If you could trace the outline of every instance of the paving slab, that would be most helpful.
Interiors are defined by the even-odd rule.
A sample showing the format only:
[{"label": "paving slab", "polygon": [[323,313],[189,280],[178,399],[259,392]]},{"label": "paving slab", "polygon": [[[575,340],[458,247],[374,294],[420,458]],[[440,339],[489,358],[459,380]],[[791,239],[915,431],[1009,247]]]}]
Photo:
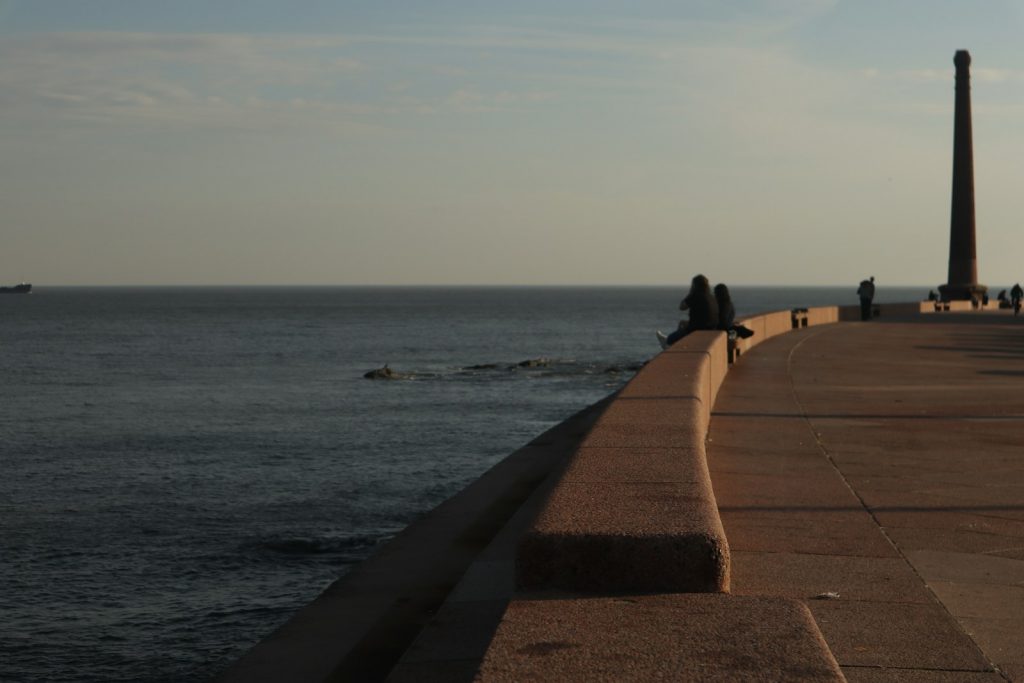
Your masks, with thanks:
[{"label": "paving slab", "polygon": [[929,581],[942,581],[993,584],[1014,587],[1024,587],[1024,561],[966,552],[947,552],[932,550],[920,550],[916,551],[905,551],[905,555],[913,564],[916,570]]},{"label": "paving slab", "polygon": [[[744,435],[744,431],[752,430],[761,437],[756,447],[756,452],[782,455],[806,453],[820,456],[815,437],[805,417],[795,413],[768,416],[757,413],[725,412],[719,409],[718,403],[711,415],[718,428],[713,438],[716,444],[722,448],[734,447],[744,449],[751,448],[750,442]],[[791,410],[796,410],[796,406],[791,406]],[[791,396],[785,399],[792,402]]]},{"label": "paving slab", "polygon": [[1024,651],[1020,649],[1021,626],[1019,617],[1008,619],[994,619],[989,616],[979,618],[961,617],[960,621],[968,634],[978,642],[983,648],[998,664],[1000,671],[1011,681],[1024,681]]},{"label": "paving slab", "polygon": [[886,526],[886,535],[904,552],[915,550],[931,550],[955,552],[968,552],[982,555],[1024,560],[1024,539],[986,532],[960,529],[902,527]]},{"label": "paving slab", "polygon": [[824,599],[900,602],[932,604],[934,599],[919,577],[901,557],[860,557],[795,553],[734,551],[731,551],[732,568],[731,592],[735,595],[775,595],[803,600]]},{"label": "paving slab", "polygon": [[985,510],[975,506],[936,506],[902,505],[894,504],[871,509],[877,520],[888,530],[893,531],[905,529],[909,531],[942,530],[985,534],[1003,538],[997,540],[1001,543],[1021,543],[1024,536],[1024,521],[1012,518],[1005,518],[991,510]]},{"label": "paving slab", "polygon": [[859,502],[846,484],[820,456],[815,467],[805,467],[800,470],[783,473],[739,473],[724,471],[716,468],[716,485],[721,494],[717,499],[721,507],[732,507],[733,503],[769,509],[777,507],[790,507],[840,511],[860,507]]},{"label": "paving slab", "polygon": [[713,459],[714,470],[719,473],[786,474],[798,475],[806,470],[808,460],[817,461],[821,459],[821,451],[808,451],[795,448],[791,450],[784,449],[764,448],[748,445],[733,446],[724,444],[717,436],[730,427],[721,427],[722,423],[715,419],[716,431],[707,440],[709,461]]},{"label": "paving slab", "polygon": [[[898,557],[898,552],[879,530],[877,524],[860,510],[852,509],[838,510],[823,508],[788,506],[735,506],[718,508],[730,549],[767,552],[782,552],[873,557]],[[716,489],[716,495],[729,495]],[[712,470],[712,482],[716,478]]]},{"label": "paving slab", "polygon": [[841,665],[873,666],[905,669],[909,668],[972,671],[993,671],[993,666],[941,605],[863,601],[816,600],[807,603],[833,654]]}]

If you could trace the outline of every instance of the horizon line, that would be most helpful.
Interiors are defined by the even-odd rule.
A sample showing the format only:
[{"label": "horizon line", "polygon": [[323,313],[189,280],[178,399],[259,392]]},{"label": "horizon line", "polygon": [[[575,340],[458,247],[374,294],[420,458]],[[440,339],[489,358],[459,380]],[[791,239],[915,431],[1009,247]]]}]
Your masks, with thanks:
[{"label": "horizon line", "polygon": [[[63,283],[38,285],[30,283],[33,288],[221,288],[263,287],[284,288],[341,288],[345,287],[360,288],[374,287],[411,288],[604,288],[612,287],[627,288],[662,288],[689,287],[689,281],[681,281],[673,283],[462,283],[155,283],[145,284],[131,283],[103,284],[81,283],[73,284]],[[731,287],[786,288],[838,288],[852,286],[849,282],[826,284],[777,284],[755,283],[727,283]],[[883,290],[887,288],[909,289],[914,288],[937,289],[939,285],[908,284],[885,284],[879,285],[876,280],[876,287]]]}]

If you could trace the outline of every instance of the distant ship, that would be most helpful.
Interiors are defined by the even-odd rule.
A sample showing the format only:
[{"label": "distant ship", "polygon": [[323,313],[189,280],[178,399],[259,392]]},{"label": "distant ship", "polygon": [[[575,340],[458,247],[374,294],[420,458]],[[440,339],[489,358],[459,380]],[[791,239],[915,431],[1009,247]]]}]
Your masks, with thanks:
[{"label": "distant ship", "polygon": [[31,293],[32,285],[28,283],[22,283],[11,287],[0,287],[0,293],[26,294]]}]

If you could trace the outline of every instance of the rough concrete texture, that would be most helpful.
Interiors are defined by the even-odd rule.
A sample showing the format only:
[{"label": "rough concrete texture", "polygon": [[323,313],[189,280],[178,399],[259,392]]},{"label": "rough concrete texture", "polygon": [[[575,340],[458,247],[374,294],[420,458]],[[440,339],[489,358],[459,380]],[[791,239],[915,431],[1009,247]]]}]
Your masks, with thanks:
[{"label": "rough concrete texture", "polygon": [[735,340],[735,348],[739,351],[741,355],[758,345],[765,340],[765,325],[763,316],[754,316],[736,321],[748,328],[755,334],[746,339],[739,339]]},{"label": "rough concrete texture", "polygon": [[[703,401],[710,393],[711,381],[710,360],[707,353],[680,353],[665,351],[646,364],[628,384],[619,391],[619,398],[642,398],[653,399],[676,398],[691,398]],[[686,342],[685,338],[676,345]]]},{"label": "rough concrete texture", "polygon": [[[793,329],[794,314],[790,311],[776,311],[755,316],[738,321],[753,331],[754,335],[746,339],[736,339],[732,341],[735,356],[740,356],[770,338],[789,332]],[[806,326],[811,326],[835,322],[840,319],[838,306],[809,309],[806,313],[799,316],[806,319]]]},{"label": "rough concrete texture", "polygon": [[838,306],[837,311],[839,321],[846,322],[860,321],[861,312],[860,309],[860,305],[854,305]]},{"label": "rough concrete texture", "polygon": [[[644,366],[630,382],[620,390],[618,400],[633,399],[686,399],[699,401],[701,410],[702,434],[709,420],[713,401],[712,388],[712,366],[710,357],[707,352],[691,353],[678,353],[665,351],[657,356]],[[685,337],[677,345],[686,341]]]},{"label": "rough concrete texture", "polygon": [[[708,406],[712,406],[728,370],[729,359],[728,354],[728,343],[726,333],[718,331],[714,332],[708,331],[692,333],[667,349],[663,356],[667,355],[706,354],[709,362],[710,378],[710,392]],[[660,355],[655,361],[661,358]]]},{"label": "rough concrete texture", "polygon": [[709,414],[712,345],[717,364],[724,365],[724,333],[709,333],[682,339],[676,347],[692,337],[693,351],[684,350],[661,354],[643,370],[613,400],[570,461],[569,467],[520,544],[516,562],[517,583],[523,590],[562,590],[586,593],[616,594],[679,591],[728,591],[729,556],[705,462],[704,441]]},{"label": "rough concrete texture", "polygon": [[639,597],[560,600],[518,600],[511,602],[482,664],[477,681],[654,681],[841,681],[842,675],[806,609],[797,601],[717,595],[660,595]]},{"label": "rough concrete texture", "polygon": [[792,315],[790,311],[778,311],[764,314],[765,338],[769,339],[775,336],[786,333],[792,330]]},{"label": "rough concrete texture", "polygon": [[573,592],[615,594],[678,591],[695,592],[729,590],[729,555],[713,498],[686,496],[687,487],[676,484],[591,484],[562,482],[556,489],[544,510],[520,543],[516,564],[517,584],[524,590],[560,589]]},{"label": "rough concrete texture", "polygon": [[878,304],[879,313],[878,318],[904,317],[916,315],[922,311],[922,303],[928,304],[934,302],[911,302],[907,303],[892,303]]},{"label": "rough concrete texture", "polygon": [[827,306],[825,307],[812,307],[807,309],[807,316],[808,326],[813,326],[838,322],[838,308],[834,306]]},{"label": "rough concrete texture", "polygon": [[565,482],[609,484],[616,483],[636,484],[649,483],[676,483],[705,485],[709,478],[703,448],[592,448],[584,447],[577,450],[561,479]]},{"label": "rough concrete texture", "polygon": [[629,399],[615,400],[589,432],[582,443],[584,447],[637,448],[690,448],[703,439],[707,422],[707,411],[702,401],[696,398],[677,398],[673,399]]},{"label": "rough concrete texture", "polygon": [[1002,313],[936,314],[899,318],[900,309],[884,310],[874,322],[812,327],[772,339],[746,354],[732,369],[716,403],[709,431],[708,463],[733,557],[732,588],[735,594],[776,595],[805,600],[849,681],[1013,681],[1024,674],[1024,391],[1024,322]]}]

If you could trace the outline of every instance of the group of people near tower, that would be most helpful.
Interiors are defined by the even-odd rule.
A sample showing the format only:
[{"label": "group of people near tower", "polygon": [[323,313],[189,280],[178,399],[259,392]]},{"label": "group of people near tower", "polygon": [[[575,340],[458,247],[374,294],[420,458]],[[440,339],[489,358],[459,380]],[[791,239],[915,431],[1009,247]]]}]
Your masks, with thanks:
[{"label": "group of people near tower", "polygon": [[1001,305],[1006,304],[1006,307],[1012,307],[1014,311],[1014,316],[1019,315],[1021,308],[1022,300],[1024,300],[1024,290],[1018,282],[1010,289],[1010,295],[1008,300],[1005,289],[1001,290],[997,298]]},{"label": "group of people near tower", "polygon": [[[1012,308],[1015,316],[1019,315],[1024,301],[1024,288],[1021,287],[1020,283],[1017,283],[1010,289],[1008,297],[1006,289],[1000,290],[997,296],[997,299],[1000,309],[1005,309]],[[989,305],[989,298],[987,293],[983,293],[980,298],[972,298],[975,308],[979,303],[984,306]],[[928,301],[940,301],[940,296],[934,289],[929,291]]]},{"label": "group of people near tower", "polygon": [[660,331],[655,332],[663,350],[692,332],[700,330],[720,330],[735,334],[741,338],[747,338],[753,335],[753,331],[735,323],[735,310],[727,285],[720,283],[712,290],[708,278],[700,273],[692,278],[690,290],[680,303],[679,309],[689,313],[688,319],[680,322],[678,328],[667,336]]}]

